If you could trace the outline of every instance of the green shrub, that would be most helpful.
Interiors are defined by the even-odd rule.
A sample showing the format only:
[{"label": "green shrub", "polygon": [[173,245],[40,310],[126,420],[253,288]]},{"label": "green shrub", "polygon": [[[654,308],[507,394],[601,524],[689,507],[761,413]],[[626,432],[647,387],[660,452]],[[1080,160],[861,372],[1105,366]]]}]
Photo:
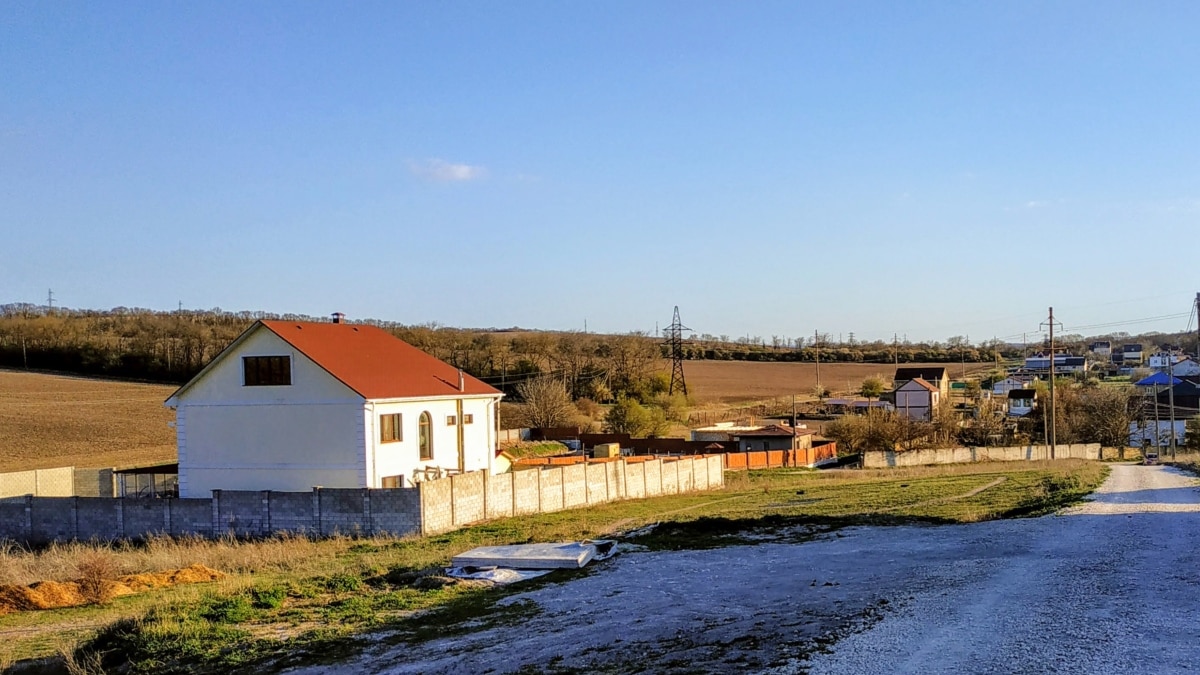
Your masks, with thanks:
[{"label": "green shrub", "polygon": [[328,591],[336,593],[345,592],[351,592],[359,590],[362,585],[361,579],[355,576],[347,574],[336,574],[323,579],[323,584]]},{"label": "green shrub", "polygon": [[250,592],[253,598],[253,607],[260,609],[275,609],[280,607],[283,603],[287,595],[287,591],[284,587],[274,586],[276,587],[254,589]]},{"label": "green shrub", "polygon": [[211,599],[198,615],[213,623],[222,623],[235,624],[245,622],[253,616],[254,610],[248,598],[242,595]]}]

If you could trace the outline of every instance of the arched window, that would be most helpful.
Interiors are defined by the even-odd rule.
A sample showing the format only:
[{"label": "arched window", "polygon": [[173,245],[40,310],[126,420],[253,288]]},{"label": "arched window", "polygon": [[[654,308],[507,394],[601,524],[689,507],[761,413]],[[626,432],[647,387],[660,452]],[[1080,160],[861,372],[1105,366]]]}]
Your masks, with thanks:
[{"label": "arched window", "polygon": [[419,418],[419,432],[418,436],[419,442],[420,459],[425,460],[429,460],[433,459],[432,436],[432,426],[431,417],[428,412],[422,412]]}]

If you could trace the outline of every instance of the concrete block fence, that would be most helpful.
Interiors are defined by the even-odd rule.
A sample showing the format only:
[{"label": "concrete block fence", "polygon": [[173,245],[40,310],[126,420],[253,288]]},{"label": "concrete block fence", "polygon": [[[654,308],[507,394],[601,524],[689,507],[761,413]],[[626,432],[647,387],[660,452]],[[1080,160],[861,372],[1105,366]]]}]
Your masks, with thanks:
[{"label": "concrete block fence", "polygon": [[719,455],[711,455],[629,462],[621,460],[524,470],[495,475],[477,472],[419,484],[421,496],[422,534],[444,533],[486,519],[552,512],[615,501],[714,489],[724,487],[723,457]]},{"label": "concrete block fence", "polygon": [[[871,451],[863,454],[863,468],[885,468],[957,463],[1011,461],[1034,461],[1051,459],[1050,445],[1030,445],[1006,447],[972,447],[916,450],[899,452],[883,451]],[[1103,451],[1100,444],[1062,444],[1055,447],[1054,459],[1084,459],[1095,460],[1110,457],[1110,453]]]},{"label": "concrete block fence", "polygon": [[421,483],[415,488],[387,489],[345,489],[315,488],[310,492],[236,491],[217,490],[208,499],[119,499],[99,497],[44,497],[31,495],[0,501],[0,538],[34,544],[54,541],[135,539],[155,535],[174,535],[259,537],[284,532],[321,536],[337,534],[401,535],[442,533],[488,519],[556,511],[619,500],[723,487],[722,457],[710,456],[629,463],[622,461],[512,472],[493,476],[479,471]]}]

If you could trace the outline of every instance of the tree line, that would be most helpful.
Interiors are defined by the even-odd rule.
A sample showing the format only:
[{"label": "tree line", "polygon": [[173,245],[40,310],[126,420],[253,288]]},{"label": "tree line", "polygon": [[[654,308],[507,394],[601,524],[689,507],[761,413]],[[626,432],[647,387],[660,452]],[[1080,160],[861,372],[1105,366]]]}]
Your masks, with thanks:
[{"label": "tree line", "polygon": [[[324,317],[260,312],[230,312],[219,309],[166,311],[121,307],[105,310],[52,308],[24,303],[0,305],[0,366],[175,383],[186,382],[257,319],[325,321]],[[545,374],[564,380],[572,397],[612,402],[623,396],[646,402],[663,389],[662,359],[669,355],[661,339],[642,332],[613,335],[573,332],[547,332],[516,329],[462,329],[429,324],[411,325],[367,319],[358,323],[377,326],[510,394],[521,381]],[[960,335],[941,342],[867,342],[855,340],[852,333],[844,342],[819,333],[808,339],[773,336],[768,340],[757,337],[737,338],[700,334],[684,342],[684,358],[694,360],[805,361],[887,363],[938,362],[998,362],[1022,357],[1022,348],[992,340],[974,346]]]}]

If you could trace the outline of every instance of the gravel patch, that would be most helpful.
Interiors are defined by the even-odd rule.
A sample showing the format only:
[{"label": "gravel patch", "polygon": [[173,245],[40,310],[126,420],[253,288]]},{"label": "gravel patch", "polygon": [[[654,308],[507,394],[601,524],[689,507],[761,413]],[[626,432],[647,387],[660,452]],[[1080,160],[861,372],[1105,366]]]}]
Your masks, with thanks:
[{"label": "gravel patch", "polygon": [[386,636],[350,663],[303,669],[303,673],[467,673],[554,672],[599,669],[606,672],[929,673],[997,672],[1120,673],[1191,672],[1200,661],[1200,645],[1193,619],[1200,604],[1200,495],[1197,480],[1169,467],[1118,465],[1090,502],[1047,517],[950,526],[859,527],[836,531],[806,543],[767,543],[701,551],[628,553],[598,564],[588,576],[510,596],[505,602],[533,603],[540,611],[519,625],[494,627],[415,644],[389,644]]}]

